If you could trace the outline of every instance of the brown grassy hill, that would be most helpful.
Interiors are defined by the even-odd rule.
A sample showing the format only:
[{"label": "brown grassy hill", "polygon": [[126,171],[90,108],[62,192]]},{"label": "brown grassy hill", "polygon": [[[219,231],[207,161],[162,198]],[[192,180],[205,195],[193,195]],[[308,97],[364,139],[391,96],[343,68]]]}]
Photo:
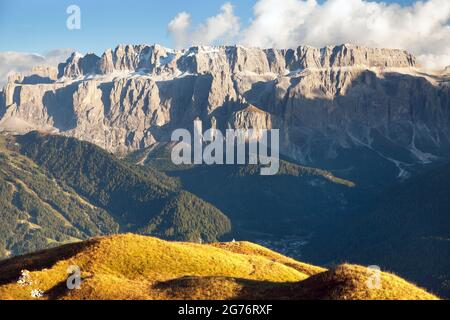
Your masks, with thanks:
[{"label": "brown grassy hill", "polygon": [[[296,261],[254,244],[242,242],[205,245],[164,241],[153,238],[128,234],[118,236],[99,238],[80,243],[71,244],[29,255],[10,259],[0,262],[0,299],[36,299],[31,296],[32,290],[41,290],[44,295],[41,299],[436,299],[436,297],[392,274],[383,273],[381,281],[382,289],[370,290],[366,285],[368,274],[366,269],[360,266],[342,265],[330,271]],[[67,272],[70,265],[77,265],[82,273],[82,284],[80,290],[68,290],[66,286]],[[29,271],[26,283],[21,285],[17,282],[24,269]]]}]

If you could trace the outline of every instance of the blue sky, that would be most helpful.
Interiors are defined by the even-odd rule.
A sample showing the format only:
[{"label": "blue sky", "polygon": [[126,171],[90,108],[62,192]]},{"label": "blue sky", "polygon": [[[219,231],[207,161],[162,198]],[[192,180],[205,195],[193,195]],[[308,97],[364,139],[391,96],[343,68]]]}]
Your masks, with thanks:
[{"label": "blue sky", "polygon": [[[167,24],[180,12],[185,11],[192,14],[192,25],[197,25],[209,17],[215,15],[227,0],[152,0],[148,1],[138,0],[128,0],[124,1],[114,0],[41,0],[37,1],[23,0],[0,0],[0,51],[11,51],[43,53],[56,48],[71,48],[83,52],[92,51],[99,53],[120,43],[159,43],[169,47],[173,45],[167,31]],[[234,7],[234,14],[239,17],[242,25],[247,25],[252,15],[252,9],[257,0],[228,0]],[[72,4],[76,4],[81,8],[82,20],[82,29],[70,31],[66,27],[66,8]],[[396,2],[404,5],[411,4],[414,0],[387,0],[386,2]]]}]

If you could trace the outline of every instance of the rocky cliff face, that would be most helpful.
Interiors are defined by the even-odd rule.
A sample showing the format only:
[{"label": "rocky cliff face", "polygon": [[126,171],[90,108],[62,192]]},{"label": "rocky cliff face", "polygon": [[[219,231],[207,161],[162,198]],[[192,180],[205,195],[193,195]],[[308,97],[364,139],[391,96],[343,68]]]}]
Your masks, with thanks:
[{"label": "rocky cliff face", "polygon": [[50,130],[92,142],[113,152],[124,153],[148,147],[158,142],[169,141],[172,130],[182,127],[192,128],[193,119],[200,118],[205,124],[216,123],[218,128],[239,127],[277,128],[281,130],[281,152],[304,163],[338,159],[343,154],[355,147],[366,149],[403,170],[406,165],[416,162],[427,162],[449,153],[450,139],[450,96],[447,77],[422,73],[413,56],[403,50],[376,49],[350,45],[332,46],[320,49],[308,47],[287,50],[246,48],[241,46],[223,47],[197,47],[176,51],[159,46],[135,45],[122,45],[113,50],[108,50],[100,57],[93,54],[82,56],[75,53],[55,71],[39,70],[32,79],[19,75],[10,78],[3,91],[0,104],[1,128],[15,131]]}]

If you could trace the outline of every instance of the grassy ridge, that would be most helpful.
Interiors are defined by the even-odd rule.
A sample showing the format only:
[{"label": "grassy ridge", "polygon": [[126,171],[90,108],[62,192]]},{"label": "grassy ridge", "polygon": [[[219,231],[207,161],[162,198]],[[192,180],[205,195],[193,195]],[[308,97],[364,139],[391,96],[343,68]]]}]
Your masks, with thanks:
[{"label": "grassy ridge", "polygon": [[[251,243],[240,242],[208,245],[164,241],[152,238],[128,234],[124,235],[96,239],[5,261],[0,263],[0,299],[31,299],[30,291],[34,289],[44,291],[44,299],[257,299],[436,299],[436,297],[391,274],[385,273],[381,275],[382,289],[369,289],[366,284],[368,277],[366,269],[358,266],[344,265],[329,271],[321,268],[301,263]],[[67,270],[70,265],[77,265],[82,272],[83,281],[80,290],[70,290],[66,289]],[[28,270],[31,284],[23,286],[16,283],[22,269]]]}]

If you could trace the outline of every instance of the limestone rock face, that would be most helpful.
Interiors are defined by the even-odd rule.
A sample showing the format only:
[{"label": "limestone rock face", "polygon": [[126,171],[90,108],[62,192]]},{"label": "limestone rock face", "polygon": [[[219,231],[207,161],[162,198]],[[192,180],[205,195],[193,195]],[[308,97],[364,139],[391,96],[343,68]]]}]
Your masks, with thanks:
[{"label": "limestone rock face", "polygon": [[450,89],[448,77],[441,75],[427,75],[417,66],[414,56],[402,50],[368,48],[354,45],[329,46],[321,49],[304,46],[289,50],[247,48],[242,46],[194,47],[183,50],[173,50],[157,45],[121,45],[113,50],[106,51],[102,56],[73,54],[56,71],[43,68],[34,69],[31,76],[17,75],[10,77],[0,96],[0,128],[20,132],[32,130],[49,130],[92,142],[112,152],[125,153],[149,147],[155,143],[169,141],[173,130],[179,128],[192,129],[194,119],[200,118],[206,127],[212,123],[220,129],[233,128],[280,128],[281,152],[306,164],[327,159],[336,159],[353,148],[364,148],[399,167],[412,162],[426,163],[440,156],[448,154],[450,149]]},{"label": "limestone rock face", "polygon": [[109,49],[100,58],[91,53],[85,56],[75,53],[64,63],[59,66],[59,77],[77,78],[81,76],[100,73],[104,75],[124,71],[144,71],[149,74],[160,74],[166,71],[177,71],[198,74],[225,72],[232,74],[243,72],[249,72],[259,74],[271,73],[282,75],[287,71],[311,68],[323,68],[363,66],[370,67],[396,67],[401,68],[414,67],[416,63],[414,56],[405,51],[398,50],[369,48],[351,45],[331,46],[320,49],[309,47],[300,47],[296,49],[284,50],[270,49],[264,50],[239,46],[227,47],[192,47],[186,50],[176,51],[165,48],[158,45],[119,45],[114,51]]},{"label": "limestone rock face", "polygon": [[244,109],[234,112],[230,120],[230,126],[234,129],[261,129],[268,130],[272,129],[272,119],[270,114],[261,110],[256,107],[252,105],[247,105]]},{"label": "limestone rock face", "polygon": [[64,63],[59,65],[58,68],[59,70],[58,77],[76,78],[85,75],[98,73],[98,64],[101,59],[94,54],[90,53],[84,56],[74,52],[68,60]]},{"label": "limestone rock face", "polygon": [[33,76],[33,75],[38,76],[42,78],[47,78],[52,81],[56,81],[58,76],[58,71],[56,68],[45,66],[37,66],[32,68],[30,75]]},{"label": "limestone rock face", "polygon": [[330,46],[320,49],[309,47],[300,47],[295,50],[289,50],[286,52],[287,62],[291,70],[311,68],[349,67],[361,65],[369,67],[399,67],[397,68],[413,67],[417,64],[414,56],[405,51],[399,50],[370,48],[346,44],[341,46]]}]

